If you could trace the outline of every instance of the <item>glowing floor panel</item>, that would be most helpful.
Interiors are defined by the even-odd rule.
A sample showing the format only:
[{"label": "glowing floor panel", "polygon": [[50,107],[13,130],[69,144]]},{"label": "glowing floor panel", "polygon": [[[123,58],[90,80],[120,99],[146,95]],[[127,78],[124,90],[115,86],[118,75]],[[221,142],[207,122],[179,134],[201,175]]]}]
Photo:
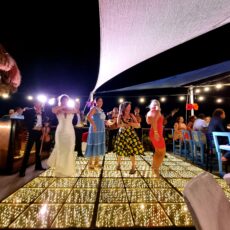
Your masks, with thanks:
[{"label": "glowing floor panel", "polygon": [[[131,163],[128,158],[123,159],[121,167],[121,171],[116,170],[116,155],[111,153],[102,158],[103,167],[93,170],[88,169],[88,161],[84,158],[76,158],[76,165],[77,170],[75,177],[67,178],[59,178],[55,177],[54,170],[50,169],[47,170],[8,197],[1,201],[0,206],[0,228],[31,228],[35,229],[42,228],[107,228],[114,227],[131,228],[146,227],[150,228],[171,227],[184,227],[184,229],[193,226],[191,216],[184,201],[182,193],[187,182],[197,175],[204,171],[203,170],[189,163],[168,154],[162,165],[160,178],[156,178],[151,169],[152,155],[146,152],[146,156],[137,156],[137,170],[135,174],[130,174]],[[230,200],[230,190],[223,179],[216,177],[215,178]]]}]

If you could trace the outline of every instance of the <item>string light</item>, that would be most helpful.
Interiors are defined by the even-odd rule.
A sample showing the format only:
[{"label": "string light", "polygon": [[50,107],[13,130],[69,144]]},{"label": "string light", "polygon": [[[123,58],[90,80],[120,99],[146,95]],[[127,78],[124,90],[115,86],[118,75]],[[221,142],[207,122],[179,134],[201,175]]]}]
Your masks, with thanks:
[{"label": "string light", "polygon": [[179,99],[180,101],[184,101],[185,100],[185,96],[180,96]]},{"label": "string light", "polygon": [[198,99],[198,101],[204,101],[205,98],[203,96],[199,96]]},{"label": "string light", "polygon": [[195,92],[196,93],[200,93],[201,90],[200,89],[196,89]]},{"label": "string light", "polygon": [[224,86],[223,85],[219,83],[219,84],[216,85],[217,90],[218,89],[220,89]]},{"label": "string light", "polygon": [[145,98],[144,97],[140,97],[139,100],[140,103],[144,103],[145,102]]},{"label": "string light", "polygon": [[219,98],[215,101],[218,103],[222,103],[224,101],[220,98]]},{"label": "string light", "polygon": [[210,88],[209,87],[205,87],[204,90],[206,92],[210,91]]},{"label": "string light", "polygon": [[123,103],[124,102],[124,98],[119,98],[118,102],[119,100],[119,103]]},{"label": "string light", "polygon": [[161,102],[165,102],[167,100],[165,99],[167,98],[164,97],[160,98],[160,100]]}]

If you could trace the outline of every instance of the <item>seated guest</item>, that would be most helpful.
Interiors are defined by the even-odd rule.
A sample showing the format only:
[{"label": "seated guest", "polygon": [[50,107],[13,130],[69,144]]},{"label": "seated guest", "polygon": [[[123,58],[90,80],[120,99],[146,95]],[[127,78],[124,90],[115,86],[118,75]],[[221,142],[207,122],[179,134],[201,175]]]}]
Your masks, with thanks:
[{"label": "seated guest", "polygon": [[174,125],[174,134],[173,139],[176,140],[182,140],[183,138],[182,134],[182,130],[186,130],[187,128],[186,124],[184,122],[184,118],[181,116],[179,116],[176,120],[176,121]]},{"label": "seated guest", "polygon": [[[208,135],[211,140],[212,138],[212,132],[227,132],[227,129],[225,128],[224,121],[225,117],[226,117],[224,109],[218,108],[213,112],[211,120],[208,127]],[[227,154],[226,152],[222,158],[222,161],[226,161],[230,159],[230,152],[227,152]],[[226,140],[222,138],[219,138],[219,143],[224,144],[226,144]]]}]

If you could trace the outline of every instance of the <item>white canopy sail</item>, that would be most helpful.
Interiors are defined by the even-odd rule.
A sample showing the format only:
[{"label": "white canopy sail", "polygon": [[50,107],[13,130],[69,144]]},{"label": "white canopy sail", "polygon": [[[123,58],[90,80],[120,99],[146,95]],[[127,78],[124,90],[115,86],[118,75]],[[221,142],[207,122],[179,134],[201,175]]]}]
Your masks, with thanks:
[{"label": "white canopy sail", "polygon": [[229,0],[99,0],[101,45],[100,58],[100,65],[98,79],[95,87],[93,93],[102,85],[120,73],[141,62],[200,35],[219,27],[230,22],[230,4]]}]

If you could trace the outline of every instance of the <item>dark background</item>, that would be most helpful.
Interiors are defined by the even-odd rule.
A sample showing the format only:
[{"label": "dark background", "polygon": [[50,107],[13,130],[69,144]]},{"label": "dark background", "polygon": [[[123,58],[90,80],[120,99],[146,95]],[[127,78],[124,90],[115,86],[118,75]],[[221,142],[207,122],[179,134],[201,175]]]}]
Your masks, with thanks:
[{"label": "dark background", "polygon": [[[66,93],[74,97],[80,96],[82,103],[82,108],[88,99],[90,91],[95,87],[99,68],[100,46],[99,13],[97,0],[85,0],[83,1],[54,1],[50,2],[46,1],[33,1],[29,2],[25,1],[16,2],[8,1],[1,3],[1,18],[0,41],[17,62],[21,72],[22,78],[22,83],[18,91],[7,100],[0,99],[0,116],[8,112],[9,109],[18,106],[30,106],[30,102],[25,99],[28,94],[33,94],[44,93],[56,97],[62,93]],[[98,89],[99,92],[106,90],[119,88],[166,77],[204,67],[210,65],[219,63],[230,59],[230,25],[228,24],[167,51],[133,67],[120,74]],[[180,108],[178,114],[185,116],[185,103],[178,102],[178,95],[182,94],[187,95],[187,89],[182,88],[178,89],[173,89],[125,92],[117,94],[113,93],[106,94],[96,93],[104,98],[104,111],[110,111],[114,106],[118,106],[118,97],[122,95],[126,99],[132,101],[133,106],[140,105],[143,116],[147,111],[146,107],[152,98],[158,98],[162,95],[167,97],[167,102],[162,103],[162,111],[167,114],[174,108]],[[209,116],[217,106],[225,109],[228,115],[230,101],[229,100],[229,86],[222,90],[214,90],[207,96],[207,100],[199,104],[199,111],[195,113],[203,112]],[[224,97],[224,103],[220,105],[213,103],[218,96]],[[146,103],[142,105],[138,102],[139,96],[146,96]]]}]

